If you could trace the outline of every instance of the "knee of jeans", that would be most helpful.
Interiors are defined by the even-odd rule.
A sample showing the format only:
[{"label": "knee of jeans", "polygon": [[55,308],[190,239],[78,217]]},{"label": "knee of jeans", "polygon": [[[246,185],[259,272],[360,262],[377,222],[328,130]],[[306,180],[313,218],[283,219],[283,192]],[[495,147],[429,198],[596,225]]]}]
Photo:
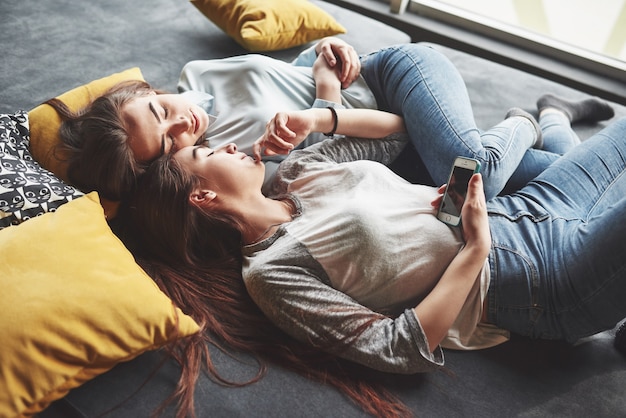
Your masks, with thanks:
[{"label": "knee of jeans", "polygon": [[499,195],[506,185],[506,181],[492,177],[488,177],[484,176],[483,179],[483,184],[484,192],[486,200],[490,200]]}]

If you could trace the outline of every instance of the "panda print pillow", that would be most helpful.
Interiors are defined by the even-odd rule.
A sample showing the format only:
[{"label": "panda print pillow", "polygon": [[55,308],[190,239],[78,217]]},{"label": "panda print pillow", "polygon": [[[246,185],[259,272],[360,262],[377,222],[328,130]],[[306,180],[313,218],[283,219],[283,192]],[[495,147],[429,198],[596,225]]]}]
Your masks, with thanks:
[{"label": "panda print pillow", "polygon": [[28,114],[24,111],[19,111],[14,114],[0,114],[0,229],[17,224],[44,213],[54,211],[63,204],[83,195],[83,193],[65,183],[49,171],[44,169],[33,159],[29,150],[30,139],[29,135]]}]

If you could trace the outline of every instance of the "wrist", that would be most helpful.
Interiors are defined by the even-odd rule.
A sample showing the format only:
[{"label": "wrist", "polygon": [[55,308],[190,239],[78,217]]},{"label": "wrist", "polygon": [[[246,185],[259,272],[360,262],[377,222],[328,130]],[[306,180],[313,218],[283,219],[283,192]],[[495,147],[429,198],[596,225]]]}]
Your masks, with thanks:
[{"label": "wrist", "polygon": [[333,89],[337,91],[341,90],[341,82],[337,75],[334,71],[329,69],[323,72],[321,71],[314,75],[314,80],[317,87],[322,87],[328,89]]},{"label": "wrist", "polygon": [[479,260],[484,260],[489,254],[491,243],[476,241],[470,241],[466,243],[461,252],[467,254],[468,258]]},{"label": "wrist", "polygon": [[316,82],[316,98],[325,100],[336,103],[341,103],[341,87],[340,83],[336,77],[334,81],[326,81]]},{"label": "wrist", "polygon": [[336,111],[333,107],[329,106],[325,109],[328,109],[331,113],[332,124],[332,128],[328,131],[323,134],[328,137],[332,137],[334,136],[338,126],[338,116]]}]

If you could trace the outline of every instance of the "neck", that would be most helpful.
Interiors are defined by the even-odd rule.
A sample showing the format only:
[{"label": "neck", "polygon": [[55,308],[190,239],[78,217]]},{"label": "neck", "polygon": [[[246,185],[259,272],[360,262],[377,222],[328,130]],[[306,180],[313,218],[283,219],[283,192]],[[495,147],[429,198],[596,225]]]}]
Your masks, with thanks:
[{"label": "neck", "polygon": [[245,230],[243,234],[243,239],[246,244],[251,244],[262,240],[272,235],[281,224],[292,221],[295,209],[291,200],[277,200],[265,198],[261,200],[246,206],[247,210],[244,216],[245,226]]}]

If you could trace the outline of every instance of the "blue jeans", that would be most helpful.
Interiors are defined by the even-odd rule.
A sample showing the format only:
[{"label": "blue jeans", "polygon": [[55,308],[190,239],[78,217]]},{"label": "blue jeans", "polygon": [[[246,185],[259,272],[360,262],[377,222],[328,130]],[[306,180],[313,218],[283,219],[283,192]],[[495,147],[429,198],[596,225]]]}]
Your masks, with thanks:
[{"label": "blue jeans", "polygon": [[515,171],[500,194],[510,194],[520,189],[530,181],[536,177],[559,157],[580,143],[580,139],[572,129],[569,120],[563,115],[553,113],[549,113],[538,120],[543,133],[544,144],[542,150],[534,149],[527,150]]},{"label": "blue jeans", "polygon": [[532,338],[575,340],[613,327],[626,316],[626,117],[613,123],[564,155],[518,192],[508,196],[500,196],[488,202],[489,219],[492,237],[492,250],[489,256],[491,279],[488,295],[488,321],[500,327]]},{"label": "blue jeans", "polygon": [[475,158],[481,162],[486,195],[488,199],[502,192],[511,176],[515,188],[524,185],[560,156],[540,150],[530,150],[531,158],[520,163],[537,136],[534,127],[525,117],[513,117],[505,120],[483,133],[477,128],[466,87],[456,67],[441,53],[429,47],[418,44],[407,44],[387,48],[361,57],[362,68],[361,73],[375,96],[379,109],[403,115],[410,139],[435,186],[446,182],[455,157],[460,156]]}]

